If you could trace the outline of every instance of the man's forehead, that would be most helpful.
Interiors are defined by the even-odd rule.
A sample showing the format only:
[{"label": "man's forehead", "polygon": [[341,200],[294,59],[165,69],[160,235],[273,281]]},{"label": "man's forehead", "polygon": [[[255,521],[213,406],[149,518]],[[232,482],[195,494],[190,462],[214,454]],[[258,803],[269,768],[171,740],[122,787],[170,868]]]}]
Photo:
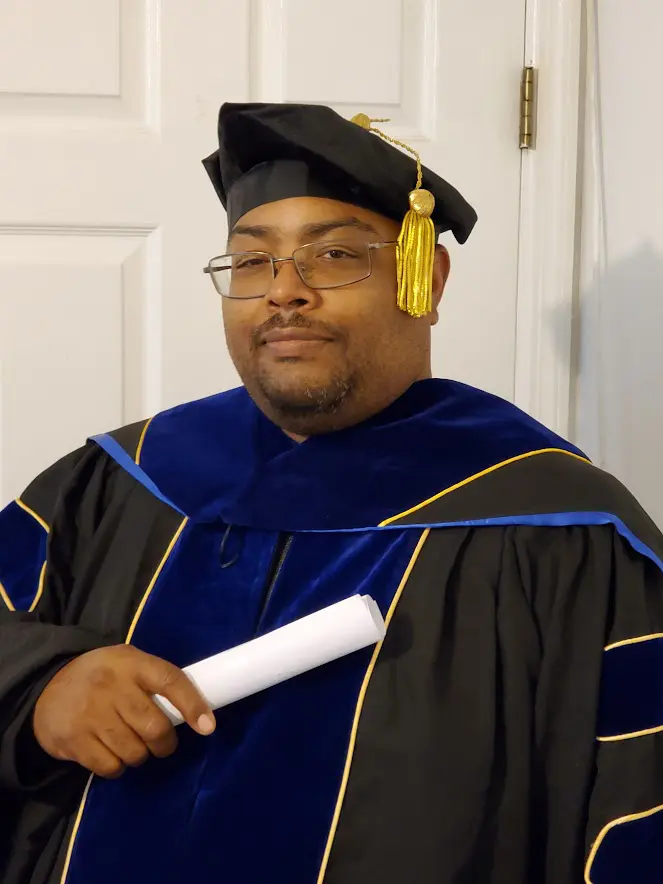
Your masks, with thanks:
[{"label": "man's forehead", "polygon": [[369,211],[347,203],[323,198],[298,197],[266,203],[248,212],[239,219],[230,233],[230,238],[245,236],[256,238],[279,238],[331,233],[336,230],[363,234],[377,235],[394,225],[389,220]]}]

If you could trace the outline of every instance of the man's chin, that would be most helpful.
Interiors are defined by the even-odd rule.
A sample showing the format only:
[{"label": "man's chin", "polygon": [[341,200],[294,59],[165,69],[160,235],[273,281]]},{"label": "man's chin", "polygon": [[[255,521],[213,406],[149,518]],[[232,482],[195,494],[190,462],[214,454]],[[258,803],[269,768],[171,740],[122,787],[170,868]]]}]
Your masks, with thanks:
[{"label": "man's chin", "polygon": [[271,374],[257,377],[257,385],[260,396],[272,411],[281,416],[297,416],[334,414],[352,392],[352,379],[341,375],[321,377],[311,374],[298,377],[280,378]]}]

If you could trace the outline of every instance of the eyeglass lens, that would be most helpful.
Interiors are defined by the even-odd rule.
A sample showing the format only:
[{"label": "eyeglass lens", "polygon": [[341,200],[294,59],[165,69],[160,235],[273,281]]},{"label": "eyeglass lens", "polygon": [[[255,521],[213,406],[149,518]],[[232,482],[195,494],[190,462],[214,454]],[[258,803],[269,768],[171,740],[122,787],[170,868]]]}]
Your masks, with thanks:
[{"label": "eyeglass lens", "polygon": [[[299,248],[293,252],[292,259],[303,282],[312,289],[334,288],[358,282],[370,275],[371,261],[368,243],[346,242],[313,243]],[[244,252],[225,255],[211,261],[210,270],[216,290],[223,296],[235,298],[256,298],[266,295],[273,282],[275,269],[281,264],[278,258],[274,264],[270,255],[263,252]]]}]

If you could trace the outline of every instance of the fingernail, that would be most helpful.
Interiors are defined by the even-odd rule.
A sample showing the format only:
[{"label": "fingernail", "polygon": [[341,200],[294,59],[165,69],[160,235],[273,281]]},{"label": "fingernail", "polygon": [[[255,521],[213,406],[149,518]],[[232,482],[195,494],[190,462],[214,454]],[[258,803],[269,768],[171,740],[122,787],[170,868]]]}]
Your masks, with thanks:
[{"label": "fingernail", "polygon": [[197,724],[199,731],[203,734],[210,734],[214,731],[215,727],[215,721],[212,715],[208,714],[203,714],[198,718]]}]

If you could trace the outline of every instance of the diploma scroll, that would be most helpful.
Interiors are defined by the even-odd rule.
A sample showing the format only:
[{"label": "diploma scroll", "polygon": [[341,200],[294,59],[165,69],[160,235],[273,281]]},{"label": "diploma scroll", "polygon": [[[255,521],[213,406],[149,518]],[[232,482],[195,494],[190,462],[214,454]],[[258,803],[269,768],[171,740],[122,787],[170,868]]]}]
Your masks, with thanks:
[{"label": "diploma scroll", "polygon": [[[385,624],[376,602],[369,596],[356,595],[257,638],[186,667],[184,671],[206,698],[213,709],[217,709],[359,650],[375,644],[385,637]],[[165,698],[156,695],[155,701],[175,725],[183,720],[177,709]]]}]

